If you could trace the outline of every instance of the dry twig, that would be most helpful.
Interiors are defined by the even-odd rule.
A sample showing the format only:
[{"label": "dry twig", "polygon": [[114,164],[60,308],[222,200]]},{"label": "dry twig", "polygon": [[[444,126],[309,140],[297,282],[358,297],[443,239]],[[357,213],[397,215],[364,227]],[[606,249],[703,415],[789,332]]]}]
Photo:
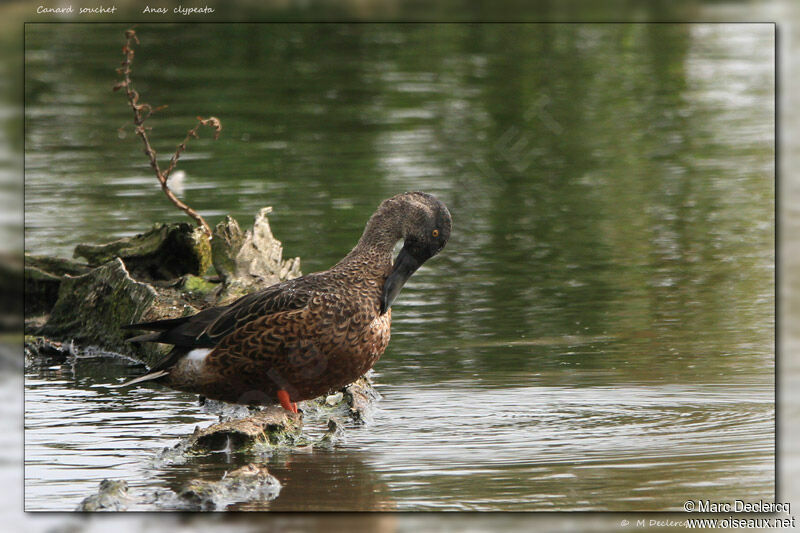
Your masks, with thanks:
[{"label": "dry twig", "polygon": [[133,89],[131,79],[131,67],[134,56],[134,44],[140,44],[133,28],[125,31],[126,43],[123,47],[123,54],[126,58],[116,72],[123,78],[113,87],[114,91],[124,89],[129,104],[133,112],[135,132],[141,138],[144,145],[144,152],[147,156],[164,193],[171,202],[189,216],[211,237],[211,230],[204,218],[177,197],[168,186],[168,181],[170,174],[174,169],[181,154],[185,151],[190,138],[197,138],[200,127],[205,126],[214,128],[216,141],[221,131],[221,123],[217,118],[213,117],[206,119],[197,116],[198,124],[188,131],[186,138],[177,147],[166,170],[162,171],[157,161],[156,152],[152,147],[144,122],[155,112],[167,106],[154,108],[148,103],[139,103],[139,93]]}]

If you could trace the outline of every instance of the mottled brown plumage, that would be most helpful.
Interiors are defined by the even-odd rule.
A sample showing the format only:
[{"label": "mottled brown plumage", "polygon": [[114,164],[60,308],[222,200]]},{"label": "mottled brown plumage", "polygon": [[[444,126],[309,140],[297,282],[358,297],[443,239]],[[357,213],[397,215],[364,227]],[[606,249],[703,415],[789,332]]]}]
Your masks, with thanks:
[{"label": "mottled brown plumage", "polygon": [[[390,337],[391,305],[404,283],[423,262],[444,248],[450,234],[451,218],[445,205],[429,194],[415,192],[398,195],[384,201],[368,222],[361,238],[353,250],[331,269],[274,285],[264,290],[246,296],[227,306],[207,309],[193,316],[134,325],[129,328],[160,331],[130,340],[168,343],[176,346],[167,359],[151,369],[150,373],[125,384],[148,380],[157,380],[175,389],[197,393],[210,398],[242,404],[274,404],[283,390],[293,402],[313,398],[351,383],[372,367],[387,347]],[[392,255],[395,244],[402,239],[405,244],[393,264]],[[280,402],[287,406],[286,397]]]}]

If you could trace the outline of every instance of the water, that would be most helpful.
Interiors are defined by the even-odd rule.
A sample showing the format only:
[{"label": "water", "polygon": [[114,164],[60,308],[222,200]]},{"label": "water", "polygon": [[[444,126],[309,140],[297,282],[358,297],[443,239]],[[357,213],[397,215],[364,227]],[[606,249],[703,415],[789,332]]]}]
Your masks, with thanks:
[{"label": "water", "polygon": [[[326,269],[351,248],[379,201],[404,190],[424,190],[438,195],[453,212],[454,233],[445,251],[416,273],[396,304],[391,345],[375,370],[382,399],[369,426],[348,428],[346,442],[331,451],[275,455],[268,465],[285,486],[276,501],[236,503],[241,509],[679,510],[687,498],[717,501],[771,499],[774,492],[774,212],[773,27],[768,25],[163,25],[142,25],[133,81],[147,103],[170,106],[152,118],[154,144],[165,161],[196,115],[220,117],[224,130],[218,142],[202,131],[178,166],[186,172],[180,195],[213,224],[229,213],[247,225],[261,206],[273,205],[272,228],[289,256],[300,255],[304,272]],[[162,196],[132,133],[122,95],[111,92],[123,25],[28,25],[26,31],[26,250],[69,257],[76,243],[104,241],[140,232],[156,221],[184,220]],[[196,397],[151,386],[120,392],[102,386],[139,370],[125,361],[106,357],[26,369],[26,510],[71,510],[106,477],[128,480],[135,491],[178,486],[192,476],[212,480],[254,458],[215,454],[180,465],[154,463],[158,451],[215,417],[196,406]]]}]

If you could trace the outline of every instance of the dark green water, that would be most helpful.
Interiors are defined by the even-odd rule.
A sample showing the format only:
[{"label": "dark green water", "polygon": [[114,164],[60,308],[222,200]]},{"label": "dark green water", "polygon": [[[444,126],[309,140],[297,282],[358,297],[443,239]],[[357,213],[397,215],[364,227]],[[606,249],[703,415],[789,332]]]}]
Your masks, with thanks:
[{"label": "dark green water", "polygon": [[[380,200],[405,190],[423,190],[438,195],[452,211],[455,229],[447,249],[412,278],[395,307],[392,343],[375,370],[382,399],[370,426],[348,430],[346,443],[332,451],[272,457],[269,466],[285,487],[271,503],[241,502],[244,509],[679,510],[687,498],[717,501],[770,499],[774,492],[774,61],[772,25],[533,25],[449,24],[141,25],[133,80],[145,102],[169,106],[150,121],[155,146],[166,160],[197,115],[219,117],[225,129],[216,143],[207,131],[191,143],[179,166],[186,174],[179,194],[213,224],[229,213],[247,225],[261,206],[272,205],[272,228],[289,256],[301,256],[304,273],[328,268],[351,248]],[[26,250],[69,257],[76,243],[105,241],[143,231],[156,221],[184,220],[160,193],[131,128],[123,95],[112,93],[125,25],[32,25],[26,28]],[[29,369],[26,376],[26,509],[72,509],[104,477],[127,479],[135,488],[169,487],[190,476],[214,479],[253,458],[210,455],[181,466],[153,464],[155,453],[212,416],[199,409],[193,396],[156,388],[114,393],[102,387],[130,370],[121,362],[82,360],[62,368]]]}]

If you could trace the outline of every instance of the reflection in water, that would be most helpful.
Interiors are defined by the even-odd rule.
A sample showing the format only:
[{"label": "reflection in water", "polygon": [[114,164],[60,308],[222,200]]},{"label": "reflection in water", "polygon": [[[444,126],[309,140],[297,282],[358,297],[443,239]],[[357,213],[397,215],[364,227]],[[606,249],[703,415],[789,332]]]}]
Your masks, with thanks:
[{"label": "reflection in water", "polygon": [[275,500],[260,508],[249,503],[233,506],[237,510],[310,511],[391,511],[397,508],[392,499],[391,492],[381,478],[367,462],[368,453],[358,450],[337,450],[332,452],[318,451],[308,454],[301,453],[279,458],[269,462],[270,470],[283,484],[280,496]]},{"label": "reflection in water", "polygon": [[[365,221],[382,199],[403,190],[426,190],[443,198],[453,214],[454,232],[447,250],[414,276],[396,305],[392,344],[376,368],[383,398],[372,426],[350,430],[346,445],[330,452],[269,459],[285,490],[269,509],[386,507],[402,509],[677,509],[690,489],[693,496],[721,500],[773,494],[774,216],[773,27],[768,25],[302,25],[139,25],[138,85],[148,102],[170,106],[151,121],[156,147],[166,154],[196,114],[215,114],[226,127],[220,141],[197,140],[182,161],[184,198],[213,223],[229,212],[245,225],[264,204],[276,206],[270,223],[289,254],[302,256],[304,272],[326,269],[355,244]],[[29,25],[26,34],[26,242],[30,252],[68,256],[77,242],[101,241],[142,231],[154,221],[182,219],[161,196],[129,130],[121,140],[116,130],[130,119],[123,102],[102,80],[112,79],[119,52],[119,25]],[[86,362],[62,368],[29,370],[26,382],[26,502],[29,509],[70,509],[104,477],[125,478],[136,488],[165,487],[193,473],[213,479],[246,458],[204,457],[193,464],[146,470],[146,459],[197,424],[210,422],[191,396],[146,386],[123,394],[100,386],[121,372],[120,363]],[[344,488],[334,496],[310,498],[316,478]]]}]

